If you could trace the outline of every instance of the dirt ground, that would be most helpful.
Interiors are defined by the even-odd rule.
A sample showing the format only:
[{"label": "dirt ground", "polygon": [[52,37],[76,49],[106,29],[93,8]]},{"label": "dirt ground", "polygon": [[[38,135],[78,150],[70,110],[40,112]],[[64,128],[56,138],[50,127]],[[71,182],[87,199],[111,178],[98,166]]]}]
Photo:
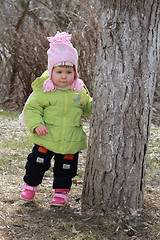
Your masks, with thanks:
[{"label": "dirt ground", "polygon": [[[2,115],[0,118],[0,171],[0,240],[16,240],[20,239],[27,240],[52,240],[60,239],[65,240],[69,239],[82,240],[98,240],[102,239],[107,240],[156,240],[160,239],[160,153],[158,149],[160,149],[160,128],[152,126],[151,141],[148,154],[149,160],[146,181],[145,206],[141,214],[132,217],[126,216],[115,218],[108,213],[104,213],[100,215],[86,214],[81,211],[81,196],[83,180],[83,175],[85,167],[86,151],[83,151],[80,155],[78,176],[74,180],[69,202],[65,207],[54,207],[50,205],[53,193],[52,186],[52,170],[48,171],[45,176],[43,182],[39,187],[34,201],[27,202],[19,198],[22,189],[24,169],[27,155],[33,146],[28,141],[28,132],[26,128],[20,124],[16,119]],[[85,122],[85,128],[87,132],[89,123]]]}]

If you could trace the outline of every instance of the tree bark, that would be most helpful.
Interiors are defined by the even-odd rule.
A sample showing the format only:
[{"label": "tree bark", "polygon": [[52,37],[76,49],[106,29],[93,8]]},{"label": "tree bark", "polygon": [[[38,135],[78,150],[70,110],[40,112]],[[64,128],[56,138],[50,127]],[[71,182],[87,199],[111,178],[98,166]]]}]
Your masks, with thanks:
[{"label": "tree bark", "polygon": [[88,151],[88,155],[82,197],[82,209],[85,210],[89,208],[105,210],[109,208],[133,212],[143,207],[144,201],[145,175],[147,146],[149,137],[152,109],[152,105],[156,81],[156,76],[158,65],[159,55],[160,15],[160,5],[159,0],[148,0],[134,1],[121,0],[117,1],[106,1],[102,6],[99,21],[99,44],[97,52],[97,56],[95,72],[95,77],[93,81],[94,90],[93,95],[93,113]]}]

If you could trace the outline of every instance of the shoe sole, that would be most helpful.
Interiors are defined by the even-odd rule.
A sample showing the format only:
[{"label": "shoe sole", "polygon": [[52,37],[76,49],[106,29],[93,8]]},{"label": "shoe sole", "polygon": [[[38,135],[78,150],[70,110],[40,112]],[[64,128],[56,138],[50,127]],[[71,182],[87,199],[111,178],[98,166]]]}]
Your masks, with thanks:
[{"label": "shoe sole", "polygon": [[59,206],[60,207],[61,206],[65,206],[67,204],[53,204],[51,203],[52,206]]},{"label": "shoe sole", "polygon": [[35,198],[30,199],[24,198],[20,195],[20,197],[22,200],[29,201],[33,201],[34,199]]},{"label": "shoe sole", "polygon": [[68,203],[67,202],[63,204],[59,204],[51,203],[52,206],[64,206]]}]

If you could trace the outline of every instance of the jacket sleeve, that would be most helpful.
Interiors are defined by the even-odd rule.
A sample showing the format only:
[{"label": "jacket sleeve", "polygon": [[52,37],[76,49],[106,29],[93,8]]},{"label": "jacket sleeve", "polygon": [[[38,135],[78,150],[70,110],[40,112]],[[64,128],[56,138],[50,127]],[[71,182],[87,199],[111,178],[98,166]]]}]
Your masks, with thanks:
[{"label": "jacket sleeve", "polygon": [[84,86],[84,90],[86,93],[86,103],[84,108],[83,109],[83,116],[90,116],[92,113],[92,100],[93,100],[89,93],[89,92],[86,86]]},{"label": "jacket sleeve", "polygon": [[43,117],[43,98],[36,92],[34,92],[30,98],[28,100],[24,108],[25,120],[26,124],[28,128],[31,132],[34,132],[34,129],[40,125],[44,124]]}]

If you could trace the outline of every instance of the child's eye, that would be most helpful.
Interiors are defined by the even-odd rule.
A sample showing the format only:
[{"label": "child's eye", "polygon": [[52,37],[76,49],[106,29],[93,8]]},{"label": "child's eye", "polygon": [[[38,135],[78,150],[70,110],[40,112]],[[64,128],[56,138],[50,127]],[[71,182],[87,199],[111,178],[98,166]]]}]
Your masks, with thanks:
[{"label": "child's eye", "polygon": [[63,73],[61,71],[57,71],[58,75],[59,74]]}]

